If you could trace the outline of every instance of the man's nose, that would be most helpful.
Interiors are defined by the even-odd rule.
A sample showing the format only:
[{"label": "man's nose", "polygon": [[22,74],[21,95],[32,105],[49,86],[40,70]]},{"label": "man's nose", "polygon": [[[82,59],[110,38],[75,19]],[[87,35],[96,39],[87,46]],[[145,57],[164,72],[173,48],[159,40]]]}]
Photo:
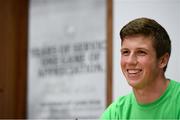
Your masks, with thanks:
[{"label": "man's nose", "polygon": [[130,54],[127,61],[128,64],[136,65],[137,63],[137,56],[134,54]]}]

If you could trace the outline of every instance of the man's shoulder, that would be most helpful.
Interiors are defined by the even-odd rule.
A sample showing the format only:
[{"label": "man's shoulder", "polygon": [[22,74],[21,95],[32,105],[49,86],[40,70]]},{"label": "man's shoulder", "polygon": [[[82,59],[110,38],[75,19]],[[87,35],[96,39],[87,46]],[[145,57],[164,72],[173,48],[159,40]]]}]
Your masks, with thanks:
[{"label": "man's shoulder", "polygon": [[129,104],[133,103],[132,102],[133,97],[133,93],[129,93],[128,95],[121,96],[118,98],[117,99],[114,103],[115,104],[119,106],[123,106]]},{"label": "man's shoulder", "polygon": [[[173,80],[171,80],[171,99],[176,102],[173,103],[177,103],[180,104],[180,82]],[[180,109],[180,106],[179,107]]]},{"label": "man's shoulder", "polygon": [[126,109],[130,107],[127,106],[131,105],[132,93],[129,94],[124,96],[122,96],[118,97],[112,104],[108,106],[108,107],[105,111],[101,117],[101,120],[107,120],[111,118],[111,119],[114,118],[112,119],[118,118],[118,116],[123,114],[123,113],[127,111]]},{"label": "man's shoulder", "polygon": [[[180,115],[180,105],[179,107],[180,101],[180,82],[175,80],[171,80],[172,86],[173,88],[171,93],[171,97],[169,98],[171,98],[171,102],[168,104],[171,104],[172,108],[174,108],[174,109],[177,113],[179,117]],[[171,111],[173,111],[172,109]]]},{"label": "man's shoulder", "polygon": [[180,90],[180,82],[175,80],[171,80],[172,86],[174,89],[174,91],[178,92],[179,94]]},{"label": "man's shoulder", "polygon": [[119,108],[123,109],[122,108],[127,106],[131,104],[132,102],[133,93],[130,93],[130,94],[118,97],[108,108],[111,109],[121,109]]}]

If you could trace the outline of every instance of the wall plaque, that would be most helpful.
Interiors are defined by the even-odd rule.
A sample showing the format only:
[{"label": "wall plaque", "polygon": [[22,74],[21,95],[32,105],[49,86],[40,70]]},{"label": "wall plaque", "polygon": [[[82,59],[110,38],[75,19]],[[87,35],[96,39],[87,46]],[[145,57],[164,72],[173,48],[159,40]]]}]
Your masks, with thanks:
[{"label": "wall plaque", "polygon": [[107,25],[106,0],[30,0],[29,19],[29,35],[28,68],[28,118],[41,118],[52,119],[56,118],[61,119],[84,119],[82,118],[94,119],[99,118],[107,104],[107,50],[106,52],[107,46]]}]

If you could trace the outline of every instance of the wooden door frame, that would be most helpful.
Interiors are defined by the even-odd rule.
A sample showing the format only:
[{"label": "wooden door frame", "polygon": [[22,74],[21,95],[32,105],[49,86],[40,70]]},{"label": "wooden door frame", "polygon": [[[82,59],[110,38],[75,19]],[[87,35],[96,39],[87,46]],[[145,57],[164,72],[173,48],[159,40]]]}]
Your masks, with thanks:
[{"label": "wooden door frame", "polygon": [[106,54],[107,58],[106,57],[107,61],[107,75],[106,73],[107,77],[107,107],[110,103],[111,105],[113,92],[112,90],[113,86],[112,81],[113,83],[113,76],[112,78],[113,72],[113,48],[112,50],[113,46],[112,48],[113,44],[113,0],[107,0],[107,19],[106,17],[107,21],[107,56]]},{"label": "wooden door frame", "polygon": [[1,54],[0,65],[0,98],[1,96],[0,105],[0,119],[4,118],[8,119],[15,118],[25,118],[26,114],[26,95],[27,67],[27,46],[28,20],[28,0],[4,0],[0,2],[0,25],[1,23],[0,32],[1,39],[0,50]]}]

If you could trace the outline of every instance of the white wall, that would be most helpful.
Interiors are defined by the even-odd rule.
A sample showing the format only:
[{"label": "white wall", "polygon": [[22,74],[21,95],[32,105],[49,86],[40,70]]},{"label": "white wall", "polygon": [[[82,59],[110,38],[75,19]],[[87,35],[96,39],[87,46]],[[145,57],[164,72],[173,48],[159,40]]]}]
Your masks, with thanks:
[{"label": "white wall", "polygon": [[180,45],[180,13],[179,15],[180,9],[180,0],[115,0],[113,1],[114,9],[113,7],[114,13],[113,38],[113,72],[114,70],[113,77],[113,99],[115,99],[119,96],[124,95],[131,91],[131,89],[127,83],[123,75],[122,74],[119,61],[120,61],[120,45],[119,32],[123,25],[124,25],[129,21],[135,18],[140,17],[149,17],[159,22],[167,31],[168,32],[172,42],[172,53],[170,61],[167,70],[166,74],[167,78],[176,79],[174,80],[180,81],[180,75],[178,75],[178,73],[180,69],[180,57],[178,53],[179,50],[180,52],[180,47],[177,46]]}]

